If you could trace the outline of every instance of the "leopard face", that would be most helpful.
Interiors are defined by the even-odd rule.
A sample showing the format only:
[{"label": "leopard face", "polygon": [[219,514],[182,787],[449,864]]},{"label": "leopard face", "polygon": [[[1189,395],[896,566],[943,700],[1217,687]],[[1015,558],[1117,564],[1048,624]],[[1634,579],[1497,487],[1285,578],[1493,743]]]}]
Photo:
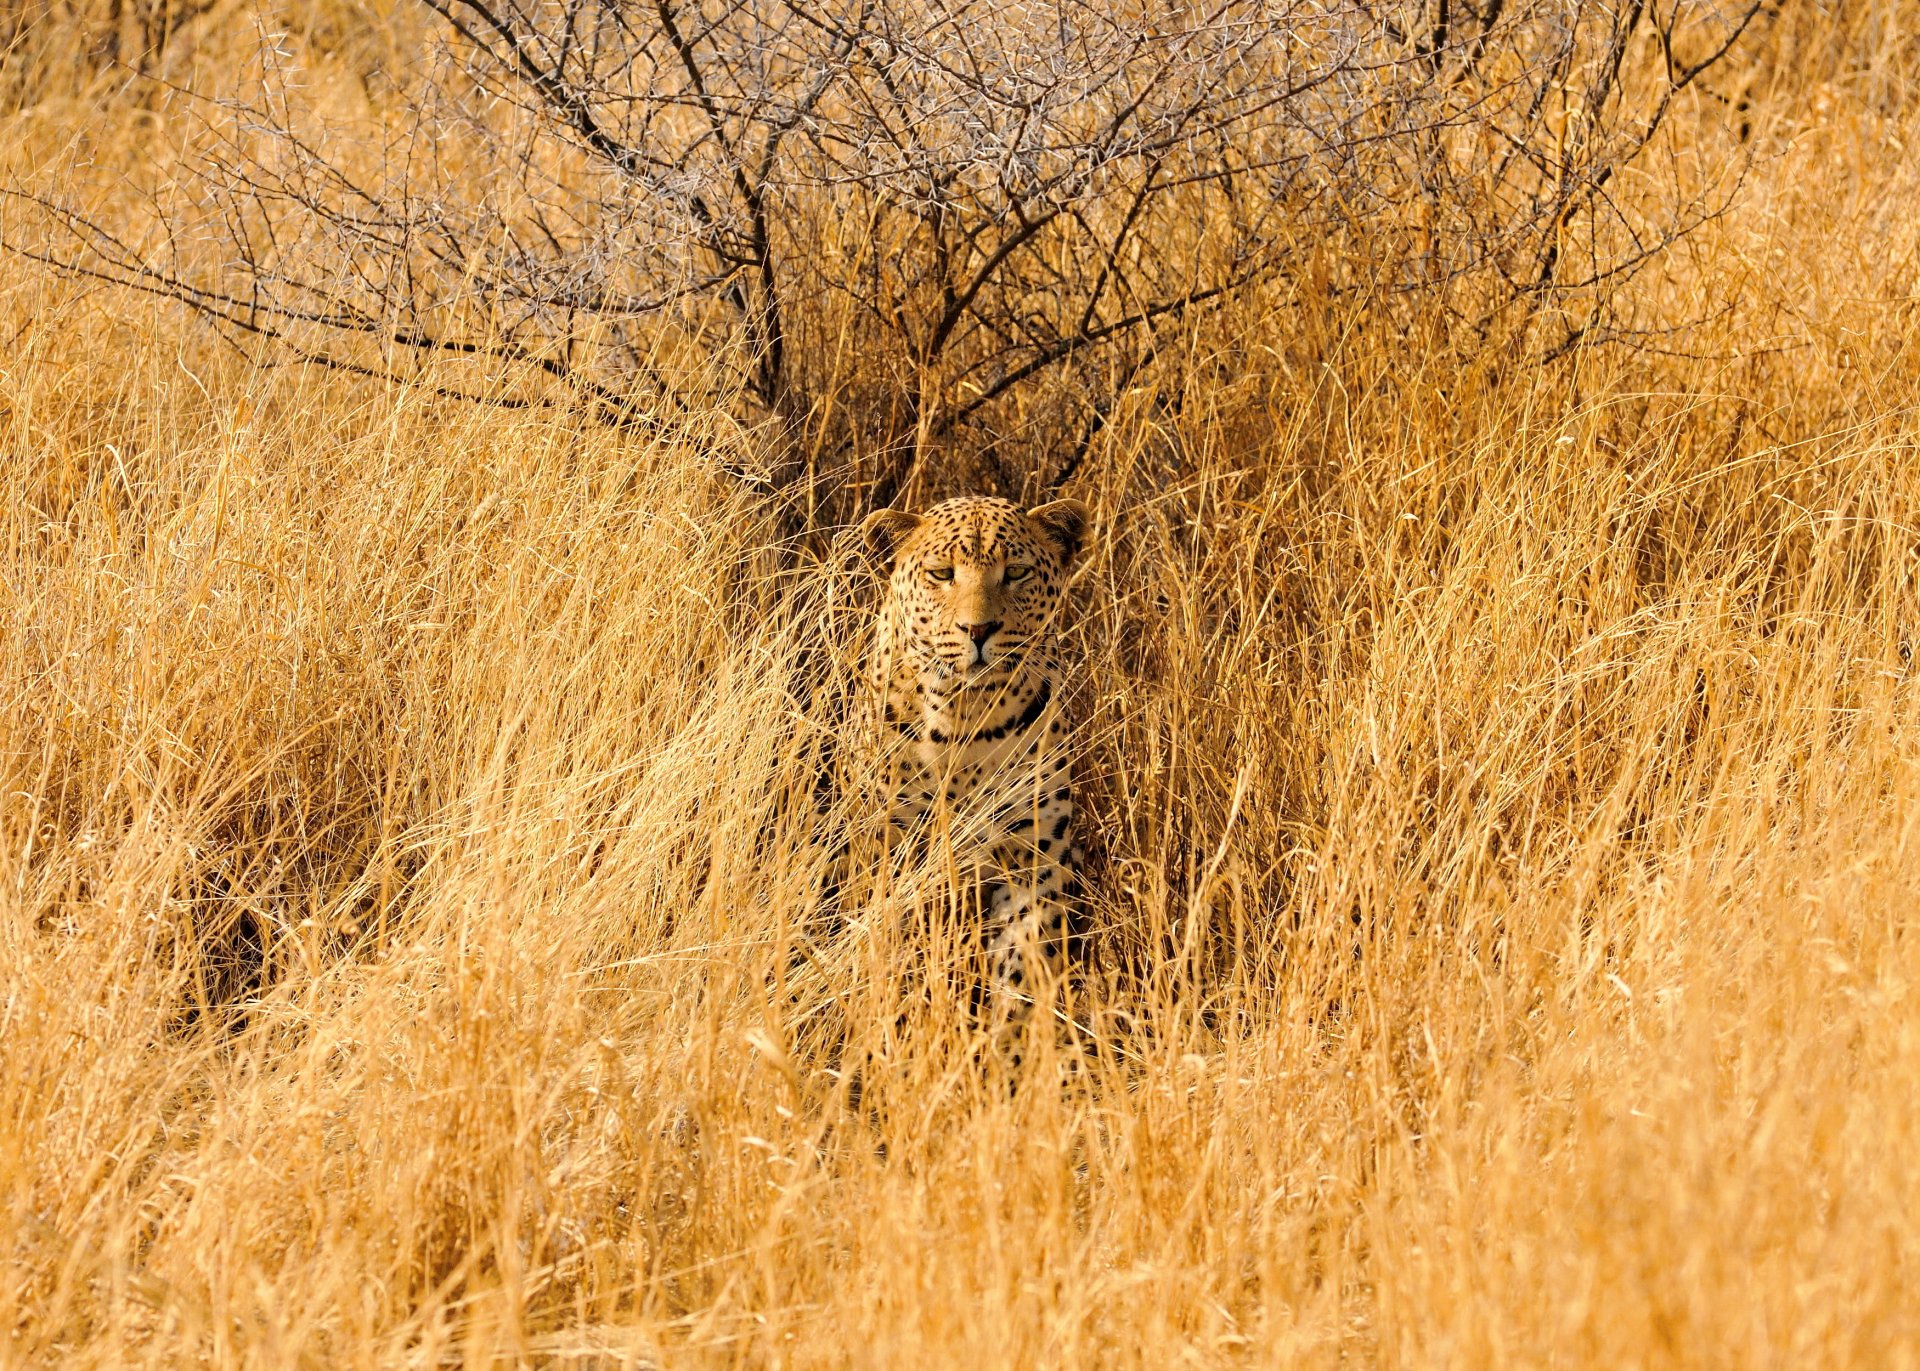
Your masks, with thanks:
[{"label": "leopard face", "polygon": [[1083,504],[1067,499],[1026,510],[996,497],[964,497],[943,502],[921,515],[885,509],[867,517],[861,530],[876,555],[892,560],[890,583],[893,646],[926,681],[949,690],[1004,684],[1044,650],[1057,628],[1071,564],[1082,546],[1089,519]]}]

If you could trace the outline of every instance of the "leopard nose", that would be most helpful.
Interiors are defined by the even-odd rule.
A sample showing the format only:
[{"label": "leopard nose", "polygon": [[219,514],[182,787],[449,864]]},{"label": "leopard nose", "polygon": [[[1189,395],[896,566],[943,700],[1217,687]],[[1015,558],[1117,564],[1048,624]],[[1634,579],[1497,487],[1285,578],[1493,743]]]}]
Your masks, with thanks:
[{"label": "leopard nose", "polygon": [[962,626],[974,644],[983,644],[996,632],[1002,627],[1002,621],[989,621],[987,622]]}]

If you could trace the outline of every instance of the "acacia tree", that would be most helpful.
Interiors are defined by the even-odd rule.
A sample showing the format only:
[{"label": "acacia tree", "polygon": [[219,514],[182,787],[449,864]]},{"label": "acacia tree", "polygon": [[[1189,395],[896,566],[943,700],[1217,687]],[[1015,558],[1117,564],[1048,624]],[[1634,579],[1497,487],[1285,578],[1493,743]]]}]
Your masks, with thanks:
[{"label": "acacia tree", "polygon": [[1480,330],[1522,322],[1547,353],[1621,334],[1611,293],[1636,269],[1724,204],[1726,178],[1623,197],[1620,188],[1689,92],[1726,101],[1703,81],[1754,25],[1755,0],[1216,0],[1087,0],[987,6],[968,0],[417,0],[436,18],[437,38],[393,83],[379,118],[330,116],[302,95],[299,67],[270,34],[241,92],[188,98],[205,120],[198,158],[157,202],[150,233],[126,237],[44,184],[10,189],[37,213],[4,226],[7,246],[61,269],[180,300],[249,352],[379,375],[420,375],[446,392],[496,404],[579,403],[612,424],[662,423],[721,404],[765,424],[772,463],[753,477],[788,490],[816,453],[853,446],[872,453],[861,495],[888,498],[932,442],[1001,442],[1044,393],[1085,432],[1148,360],[1163,326],[1336,249],[1351,281],[1392,300],[1436,292]]}]

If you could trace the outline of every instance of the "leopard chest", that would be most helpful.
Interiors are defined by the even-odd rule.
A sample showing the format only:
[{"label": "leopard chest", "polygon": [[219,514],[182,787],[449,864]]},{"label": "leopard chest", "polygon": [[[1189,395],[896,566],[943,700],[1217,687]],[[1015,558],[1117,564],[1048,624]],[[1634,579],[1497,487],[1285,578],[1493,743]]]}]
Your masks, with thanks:
[{"label": "leopard chest", "polygon": [[964,706],[946,709],[937,697],[922,711],[903,755],[895,792],[897,802],[921,814],[944,814],[950,822],[944,826],[968,848],[1028,847],[1037,839],[1046,839],[1042,854],[1061,840],[1071,808],[1066,725],[1049,682],[1043,679],[1036,686],[1014,694],[1002,708],[969,714]]}]

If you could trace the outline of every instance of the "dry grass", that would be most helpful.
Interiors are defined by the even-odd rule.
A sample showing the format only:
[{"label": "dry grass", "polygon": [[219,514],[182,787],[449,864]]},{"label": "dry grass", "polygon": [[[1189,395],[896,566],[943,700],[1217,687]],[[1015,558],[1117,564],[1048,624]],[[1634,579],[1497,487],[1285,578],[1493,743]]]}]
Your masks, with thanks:
[{"label": "dry grass", "polygon": [[[1102,520],[1071,635],[1087,662],[1085,782],[1103,834],[1086,1011],[1132,1016],[1100,1059],[1044,1056],[1011,1100],[972,1070],[965,1018],[939,997],[892,1043],[903,932],[883,894],[827,959],[797,973],[789,955],[839,814],[815,816],[796,680],[847,625],[819,570],[776,575],[770,517],[697,450],[305,372],[248,370],[174,311],[3,267],[4,638],[0,638],[0,1362],[10,1365],[1501,1366],[1912,1366],[1920,1362],[1920,937],[1920,702],[1910,670],[1920,466],[1915,461],[1916,116],[1908,8],[1886,3],[1783,28],[1758,167],[1739,205],[1635,287],[1677,317],[1731,305],[1657,353],[1593,354],[1545,371],[1403,337],[1332,299],[1259,299],[1191,325],[1177,406],[1140,404],[1104,429],[1075,486]],[[43,166],[167,135],[94,94],[12,117],[10,157]],[[813,1043],[827,1011],[883,1062],[852,1113]]]}]

